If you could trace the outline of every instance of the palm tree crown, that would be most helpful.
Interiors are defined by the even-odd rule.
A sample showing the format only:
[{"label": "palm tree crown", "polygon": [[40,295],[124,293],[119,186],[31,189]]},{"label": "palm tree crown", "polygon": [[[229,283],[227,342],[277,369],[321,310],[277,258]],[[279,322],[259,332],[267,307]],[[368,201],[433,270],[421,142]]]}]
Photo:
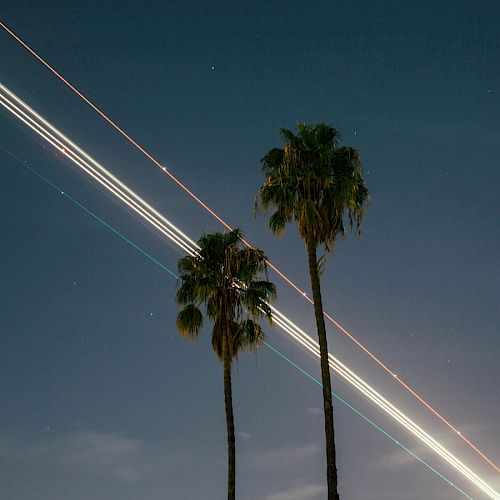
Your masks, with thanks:
[{"label": "palm tree crown", "polygon": [[344,234],[346,225],[359,229],[368,195],[362,176],[361,162],[357,151],[349,147],[340,147],[340,136],[335,129],[325,124],[313,125],[299,124],[297,136],[288,129],[280,129],[285,147],[271,149],[260,162],[265,178],[260,191],[261,204],[265,210],[274,209],[269,221],[270,229],[279,235],[283,234],[288,223],[295,221],[300,235],[306,244],[320,354],[324,406],[327,470],[328,500],[339,500],[337,477],[333,409],[329,363],[328,345],[322,305],[319,265],[317,258],[317,247],[322,244],[327,252],[332,252],[337,237]]},{"label": "palm tree crown", "polygon": [[271,149],[260,162],[265,179],[260,191],[262,207],[266,210],[275,208],[269,222],[271,230],[277,234],[282,235],[288,222],[295,221],[302,240],[307,241],[311,238],[317,245],[323,244],[327,250],[332,250],[337,236],[344,234],[346,225],[359,227],[364,213],[364,206],[368,199],[368,191],[364,184],[359,153],[351,147],[340,147],[340,134],[333,128],[324,124],[315,125],[299,124],[297,135],[286,129],[280,129],[281,135],[285,143],[284,147]]},{"label": "palm tree crown", "polygon": [[241,247],[241,231],[235,230],[229,233],[215,233],[203,236],[198,242],[200,249],[196,255],[182,258],[179,262],[180,285],[176,295],[176,301],[181,308],[177,318],[176,325],[184,337],[197,337],[203,327],[203,314],[201,309],[203,305],[207,318],[213,323],[212,332],[212,347],[223,364],[224,382],[224,393],[228,448],[228,500],[235,500],[235,437],[232,398],[231,373],[232,362],[242,348],[256,348],[264,336],[262,329],[256,320],[264,315],[271,322],[271,308],[266,301],[276,296],[275,286],[267,280],[259,280],[257,276],[266,271],[266,257],[261,250]]},{"label": "palm tree crown", "polygon": [[180,286],[176,295],[176,301],[182,308],[177,317],[176,325],[184,337],[197,337],[203,325],[203,315],[200,307],[204,304],[206,316],[213,324],[212,333],[212,346],[219,358],[223,359],[223,337],[226,331],[230,357],[234,359],[242,348],[255,348],[263,337],[263,331],[255,319],[265,316],[271,321],[271,310],[266,300],[274,298],[276,294],[275,286],[267,280],[256,280],[259,274],[266,271],[266,256],[261,250],[241,247],[239,229],[223,234],[218,232],[203,236],[198,242],[200,249],[197,255],[184,257],[179,261],[178,268],[180,279]]}]

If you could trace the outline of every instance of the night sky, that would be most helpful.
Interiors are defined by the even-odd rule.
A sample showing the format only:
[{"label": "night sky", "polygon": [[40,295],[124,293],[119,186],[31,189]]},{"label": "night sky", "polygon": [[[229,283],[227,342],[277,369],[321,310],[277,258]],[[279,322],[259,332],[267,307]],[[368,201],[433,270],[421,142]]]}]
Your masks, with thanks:
[{"label": "night sky", "polygon": [[[352,235],[339,243],[323,277],[323,303],[327,310],[495,461],[500,461],[500,376],[499,297],[500,13],[499,1],[320,1],[10,2],[0,0],[0,19],[150,151],[230,224],[238,227],[304,290],[310,290],[305,250],[292,225],[281,241],[270,233],[264,213],[253,218],[253,199],[263,179],[257,164],[268,149],[280,146],[279,127],[294,128],[298,122],[327,123],[340,130],[345,144],[360,150],[371,199],[359,238]],[[59,192],[63,190],[173,271],[182,252],[161,238],[3,109],[0,113],[0,498],[8,500],[219,500],[226,492],[226,437],[221,366],[211,349],[208,327],[198,341],[184,342],[176,331],[175,279]],[[256,354],[243,353],[235,367],[233,381],[237,442],[237,493],[240,500],[318,500],[326,497],[322,389],[264,345]],[[149,162],[4,31],[0,30],[0,80],[195,239],[223,227]],[[445,500],[465,497],[344,405],[334,402],[341,500]],[[327,325],[330,350],[437,438],[493,486],[500,488],[500,476],[331,325]],[[472,497],[485,498],[477,489],[335,376],[333,390]],[[313,309],[272,273],[279,294],[278,307],[315,336]],[[266,326],[269,343],[317,378],[320,363],[283,334]],[[27,167],[55,183],[56,190]]]}]

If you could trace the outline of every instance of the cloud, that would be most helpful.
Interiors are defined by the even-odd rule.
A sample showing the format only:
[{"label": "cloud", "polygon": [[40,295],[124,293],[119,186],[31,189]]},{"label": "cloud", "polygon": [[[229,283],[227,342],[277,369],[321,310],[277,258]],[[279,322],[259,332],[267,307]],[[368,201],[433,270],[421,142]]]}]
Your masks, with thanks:
[{"label": "cloud", "polygon": [[254,463],[260,468],[268,469],[283,468],[289,468],[297,465],[307,460],[309,460],[320,452],[320,449],[318,445],[310,444],[296,447],[290,447],[265,453],[260,452],[259,454],[254,457]]},{"label": "cloud", "polygon": [[62,437],[54,446],[57,458],[61,463],[72,464],[85,467],[119,464],[129,460],[143,451],[144,447],[140,440],[130,438],[115,434],[109,434],[99,433],[92,431],[79,431],[79,432]]},{"label": "cloud", "polygon": [[[384,456],[380,456],[377,462],[378,466],[382,469],[390,470],[399,469],[406,466],[415,464],[415,458],[405,450],[399,448],[389,454]],[[423,451],[421,448],[419,451]]]},{"label": "cloud", "polygon": [[79,474],[103,477],[111,477],[121,482],[133,482],[141,480],[164,469],[166,464],[175,461],[179,464],[183,462],[183,457],[176,453],[174,458],[172,453],[162,449],[149,446],[139,439],[129,437],[116,433],[103,433],[90,430],[78,430],[29,444],[25,444],[11,440],[0,440],[0,458],[12,462],[21,462],[41,464],[58,469],[63,468],[69,471]]},{"label": "cloud", "polygon": [[312,500],[321,498],[325,498],[324,497],[326,490],[325,486],[321,484],[316,484],[312,483],[314,484],[297,485],[291,488],[275,493],[269,495],[265,497],[265,500]]},{"label": "cloud", "polygon": [[[384,456],[380,456],[377,462],[378,466],[382,469],[397,470],[415,463],[416,458],[403,449],[398,446],[392,452]],[[432,437],[451,451],[460,442],[459,438],[455,436],[450,431],[432,432]],[[428,456],[434,456],[434,452],[430,451],[430,448],[421,442],[418,442],[407,446],[410,450],[423,460],[428,460]],[[462,424],[458,426],[464,436],[470,436],[480,432],[485,427],[475,424]]]},{"label": "cloud", "polygon": [[138,471],[132,468],[128,467],[125,467],[127,466],[116,469],[115,474],[115,476],[125,481],[126,482],[133,482],[139,480],[140,478]]},{"label": "cloud", "polygon": [[305,410],[306,413],[310,415],[317,416],[323,415],[324,413],[324,412],[321,408],[317,407],[306,407]]}]

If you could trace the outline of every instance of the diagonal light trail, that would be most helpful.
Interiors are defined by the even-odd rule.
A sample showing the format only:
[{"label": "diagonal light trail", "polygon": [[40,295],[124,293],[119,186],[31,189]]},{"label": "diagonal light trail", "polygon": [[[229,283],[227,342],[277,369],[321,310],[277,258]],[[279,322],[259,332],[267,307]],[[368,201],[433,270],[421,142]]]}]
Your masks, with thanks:
[{"label": "diagonal light trail", "polygon": [[122,201],[139,215],[144,218],[165,236],[170,239],[188,253],[195,255],[193,249],[197,244],[148,204],[97,162],[61,133],[42,117],[28,107],[14,94],[0,83],[0,103],[35,132],[40,135],[59,151],[76,164],[85,172]]},{"label": "diagonal light trail", "polygon": [[[144,219],[187,253],[193,255],[197,253],[197,244],[183,232],[102,166],[57,129],[4,86],[0,83],[0,104],[63,154],[70,160]],[[500,500],[500,495],[492,487],[401,411],[334,356],[330,355],[329,364],[336,373],[432,450],[491,499]],[[289,319],[274,307],[272,307],[276,324],[310,352],[319,358],[319,348],[317,343]]]},{"label": "diagonal light trail", "polygon": [[[156,166],[162,170],[173,181],[228,230],[233,230],[219,215],[206,204],[175,176],[171,173],[151,154],[121,128],[91,101],[67,80],[27,44],[0,20],[1,27],[45,66],[124,137]],[[352,334],[332,317],[327,311],[323,311],[324,316],[367,355],[435,416],[440,420],[482,458],[498,472],[500,472],[500,468],[483,452],[448,420],[444,417],[421,396],[403,379],[394,372],[378,357],[373,353]],[[310,303],[313,304],[313,300],[290,279],[268,260],[268,266]],[[253,248],[250,243],[241,237],[242,242],[249,247]]]},{"label": "diagonal light trail", "polygon": [[[150,254],[137,245],[124,235],[74,198],[67,193],[63,191],[51,181],[42,175],[33,168],[25,161],[24,162],[8,151],[4,149],[7,154],[20,163],[43,181],[57,191],[62,193],[63,196],[76,206],[103,225],[115,235],[130,245],[156,265],[176,279],[180,278]],[[455,484],[429,464],[414,453],[370,419],[364,414],[334,392],[331,394],[340,402],[388,438],[394,443],[426,467],[469,500],[474,500],[469,495],[462,490]],[[295,363],[281,352],[264,340],[264,345],[270,350],[315,383],[322,386],[321,382],[311,374]]]}]

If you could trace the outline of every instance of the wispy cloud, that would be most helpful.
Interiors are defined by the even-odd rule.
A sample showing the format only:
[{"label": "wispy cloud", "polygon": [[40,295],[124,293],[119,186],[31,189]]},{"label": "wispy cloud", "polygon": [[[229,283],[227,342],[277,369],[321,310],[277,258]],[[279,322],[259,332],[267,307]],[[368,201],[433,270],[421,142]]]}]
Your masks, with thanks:
[{"label": "wispy cloud", "polygon": [[253,461],[256,466],[260,468],[270,469],[283,468],[290,468],[311,459],[319,453],[320,449],[318,445],[310,444],[300,446],[290,447],[259,454],[255,456]]},{"label": "wispy cloud", "polygon": [[[408,452],[398,447],[392,452],[384,456],[380,456],[377,462],[381,469],[397,470],[407,466],[415,464],[415,458]],[[451,450],[458,445],[464,444],[451,432],[445,430],[440,432],[433,432],[432,436],[443,445]],[[410,450],[422,459],[427,460],[429,454],[434,455],[429,448],[421,443],[417,443],[409,446]],[[476,424],[463,424],[458,427],[464,435],[472,436],[479,433],[483,428]]]},{"label": "wispy cloud", "polygon": [[396,449],[396,450],[384,456],[380,456],[377,461],[378,466],[382,469],[391,470],[399,469],[409,465],[415,465],[415,458],[406,451],[402,449]]},{"label": "wispy cloud", "polygon": [[324,414],[323,410],[321,408],[317,407],[306,407],[305,410],[306,413],[310,415],[316,416],[320,416]]},{"label": "wispy cloud", "polygon": [[265,497],[265,500],[315,500],[324,497],[326,490],[325,486],[321,484],[316,484],[303,484],[294,486],[294,487],[271,494]]},{"label": "wispy cloud", "polygon": [[[112,477],[122,482],[132,482],[140,480],[163,469],[165,464],[173,461],[173,456],[164,450],[155,449],[139,439],[125,436],[115,433],[103,433],[90,430],[78,430],[29,444],[25,444],[11,440],[0,440],[0,459],[12,462],[33,462],[70,470],[74,472],[88,475]],[[174,459],[178,462],[183,460],[177,453]]]}]

